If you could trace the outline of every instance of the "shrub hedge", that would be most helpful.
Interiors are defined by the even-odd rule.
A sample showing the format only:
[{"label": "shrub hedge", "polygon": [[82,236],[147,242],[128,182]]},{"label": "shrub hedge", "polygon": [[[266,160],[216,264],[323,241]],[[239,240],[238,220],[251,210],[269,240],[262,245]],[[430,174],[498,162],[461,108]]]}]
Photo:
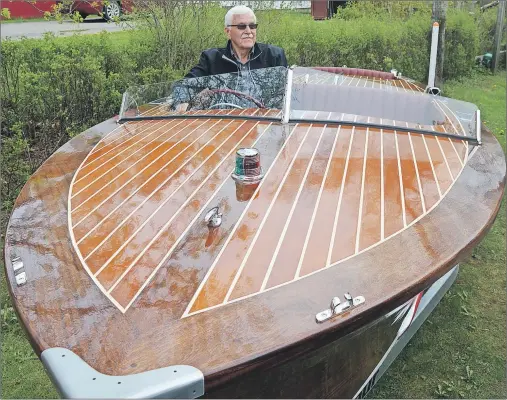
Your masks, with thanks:
[{"label": "shrub hedge", "polygon": [[[2,168],[1,192],[3,211],[7,211],[27,178],[47,157],[72,136],[118,112],[122,94],[129,85],[171,80],[178,78],[197,61],[202,48],[224,45],[223,24],[224,9],[209,5],[203,12],[173,15],[171,20],[158,20],[156,24],[148,16],[139,20],[141,30],[64,38],[59,38],[49,35],[39,40],[4,41],[1,48],[0,95],[2,103],[1,136],[3,144],[0,157]],[[258,15],[259,23],[258,40],[284,47],[290,63],[306,66],[343,66],[389,70],[394,67],[405,75],[420,81],[425,81],[428,65],[431,19],[431,11],[427,7],[400,17],[388,12],[376,11],[370,15],[351,8],[326,21],[313,21],[309,15],[285,10],[260,11]],[[445,77],[450,78],[470,74],[483,32],[468,12],[449,10],[446,37]]]}]

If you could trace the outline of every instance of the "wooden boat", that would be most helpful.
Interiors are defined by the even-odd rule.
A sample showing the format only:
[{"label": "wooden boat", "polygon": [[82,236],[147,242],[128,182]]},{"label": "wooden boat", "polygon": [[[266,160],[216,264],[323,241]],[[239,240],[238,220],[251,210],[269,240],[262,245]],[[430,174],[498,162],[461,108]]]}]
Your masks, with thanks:
[{"label": "wooden boat", "polygon": [[[499,143],[480,121],[480,113],[474,105],[424,93],[424,87],[396,74],[365,70],[296,68],[253,71],[263,108],[251,104],[253,98],[237,95],[238,82],[229,76],[208,77],[145,88],[132,88],[125,94],[119,123],[113,118],[70,140],[46,161],[29,180],[18,197],[8,227],[5,246],[6,275],[15,307],[33,346],[63,397],[364,397],[455,279],[458,264],[486,234],[497,214],[505,185],[505,160]],[[257,148],[264,176],[253,182],[233,178],[239,148]],[[174,112],[174,102],[188,100],[193,110]]]}]

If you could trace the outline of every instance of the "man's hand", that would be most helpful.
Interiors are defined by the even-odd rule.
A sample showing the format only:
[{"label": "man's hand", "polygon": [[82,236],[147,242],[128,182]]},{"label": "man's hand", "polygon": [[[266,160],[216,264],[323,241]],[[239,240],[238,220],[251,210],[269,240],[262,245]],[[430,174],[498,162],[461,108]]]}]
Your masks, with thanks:
[{"label": "man's hand", "polygon": [[187,111],[187,110],[189,103],[181,103],[176,106],[176,111],[179,112],[183,112]]}]

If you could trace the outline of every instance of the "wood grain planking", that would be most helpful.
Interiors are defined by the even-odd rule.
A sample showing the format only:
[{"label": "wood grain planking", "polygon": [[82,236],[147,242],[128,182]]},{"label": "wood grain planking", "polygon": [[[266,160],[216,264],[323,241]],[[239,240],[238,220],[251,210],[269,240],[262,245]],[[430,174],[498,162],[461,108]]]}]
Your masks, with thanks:
[{"label": "wood grain planking", "polygon": [[108,145],[111,149],[113,143],[117,144],[121,141],[125,140],[139,132],[141,121],[131,122],[119,125],[109,133],[102,138],[96,146],[92,149],[88,155],[86,160],[92,160],[92,157],[96,157],[98,152],[104,150]]},{"label": "wood grain planking", "polygon": [[111,191],[115,191],[130,177],[134,175],[141,169],[148,165],[152,160],[165,151],[173,150],[172,154],[175,154],[190,142],[197,138],[204,131],[198,131],[198,127],[205,127],[206,120],[202,121],[196,120],[187,128],[182,125],[175,128],[176,132],[169,130],[165,132],[158,138],[133,154],[124,158],[118,163],[114,165],[105,164],[101,169],[96,172],[89,175],[84,181],[88,182],[86,186],[81,189],[75,188],[76,191],[71,200],[73,209],[82,207],[83,203],[89,199],[102,189],[107,186]]},{"label": "wood grain planking", "polygon": [[81,250],[86,257],[100,245],[105,238],[133,217],[137,218],[142,207],[147,208],[152,211],[157,208],[157,203],[167,198],[188,179],[195,173],[202,173],[195,169],[204,167],[211,168],[209,157],[227,141],[229,136],[240,126],[241,122],[225,121],[216,126],[219,134],[211,143],[192,155],[188,161],[184,161],[185,157],[181,157],[178,164],[162,170],[147,179],[139,178],[133,185],[129,185],[120,193],[116,195],[102,207],[96,215],[92,215],[86,222],[78,226],[75,232],[84,235],[89,235],[79,243]]},{"label": "wood grain planking", "polygon": [[247,260],[229,299],[233,300],[257,292],[261,289],[262,284],[269,265],[285,223],[298,191],[303,183],[302,179],[321,134],[323,126],[318,124],[316,125],[311,125],[308,135],[296,157],[295,161],[286,179],[283,183],[278,195],[274,200],[273,206],[269,213],[264,216],[266,219],[265,225],[260,229],[260,234],[253,245],[250,256]]},{"label": "wood grain planking", "polygon": [[91,172],[101,168],[104,163],[124,158],[127,151],[138,148],[152,140],[161,129],[166,130],[170,129],[174,126],[182,122],[177,120],[159,121],[153,124],[144,125],[130,137],[117,143],[107,146],[93,154],[85,160],[85,164],[80,167],[75,179],[73,188],[75,193],[89,181],[88,177]]},{"label": "wood grain planking", "polygon": [[[71,213],[76,237],[81,237],[91,230],[111,212],[122,203],[140,191],[140,196],[146,196],[153,192],[148,188],[142,189],[150,183],[155,184],[163,182],[166,178],[175,173],[187,163],[198,160],[200,152],[220,143],[220,135],[225,134],[222,129],[228,124],[224,121],[216,120],[197,130],[201,136],[196,139],[195,143],[190,142],[179,154],[173,147],[163,148],[158,152],[150,157],[147,165],[139,165],[124,177],[117,177],[121,180],[113,185],[106,185],[89,198],[81,207]],[[211,146],[206,147],[209,139]]]},{"label": "wood grain planking", "polygon": [[299,276],[304,276],[318,270],[325,268],[331,240],[333,228],[332,222],[338,206],[340,192],[344,176],[346,159],[352,136],[352,128],[345,126],[340,126],[337,142],[332,156],[328,174],[324,186],[312,229],[312,233],[308,241],[306,252],[303,258]]},{"label": "wood grain planking", "polygon": [[[242,126],[250,128],[256,123],[243,121],[239,123],[231,133],[233,135],[184,183],[168,195],[160,191],[141,207],[109,238],[107,242],[103,245],[87,259],[87,263],[102,268],[99,278],[105,288],[109,288],[124,270],[138,255],[158,232],[167,220],[174,217],[174,213],[187,201],[189,197],[200,184],[210,178],[209,174],[223,161],[223,157],[232,149],[245,134],[244,130],[238,129]],[[117,216],[117,226],[123,219],[124,215]],[[214,190],[210,182],[209,186],[202,191],[207,193],[207,189]],[[197,207],[197,200],[190,203]]]},{"label": "wood grain planking", "polygon": [[366,139],[366,129],[355,127],[349,162],[345,178],[342,200],[336,225],[336,234],[332,246],[331,263],[336,262],[355,253],[357,230],[359,214],[359,204],[363,173],[364,154]]},{"label": "wood grain planking", "polygon": [[313,210],[316,204],[317,199],[323,180],[325,172],[333,146],[337,131],[336,127],[326,127],[322,135],[321,141],[317,149],[312,163],[309,167],[308,174],[305,181],[299,198],[284,237],[280,239],[279,245],[280,247],[275,259],[271,261],[273,263],[272,270],[268,279],[266,287],[270,288],[293,280],[296,274],[296,270],[300,260],[301,254],[310,224]]},{"label": "wood grain planking", "polygon": [[190,313],[217,305],[223,302],[244,257],[253,240],[255,233],[259,228],[263,218],[268,209],[285,174],[308,130],[307,126],[297,125],[288,140],[286,146],[282,149],[278,158],[269,172],[263,179],[260,185],[258,196],[249,205],[242,219],[237,224],[229,242],[224,245],[223,252],[219,254],[211,267],[212,271],[200,288],[193,304],[189,310]]},{"label": "wood grain planking", "polygon": [[[235,153],[226,156],[227,158],[211,176],[206,180],[206,184],[202,187],[192,196],[192,200],[177,214],[176,214],[162,226],[154,231],[161,233],[158,238],[153,238],[147,252],[140,257],[138,256],[131,270],[125,275],[120,277],[121,280],[110,294],[123,306],[127,307],[137,294],[146,280],[160,263],[163,257],[167,257],[171,248],[187,228],[195,216],[203,212],[200,208],[211,198],[222,183],[230,177],[235,165]],[[239,147],[250,147],[263,131],[253,128],[258,124],[254,122],[245,122],[244,130],[240,130],[243,139],[236,141],[235,145],[229,147],[229,151]],[[250,132],[245,135],[246,129]],[[105,286],[110,286],[108,282]],[[170,215],[174,213],[166,213]]]},{"label": "wood grain planking", "polygon": [[[155,147],[159,139],[164,137],[169,138],[173,133],[168,130],[173,127],[167,128],[166,125],[162,125],[147,134],[149,135],[143,135],[140,139],[126,147],[116,151],[116,149],[110,153],[105,155],[104,159],[99,159],[96,164],[92,162],[81,167],[81,171],[87,171],[84,175],[80,174],[81,178],[75,180],[72,189],[72,194],[73,206],[77,206],[74,198],[79,195],[81,191],[97,180],[109,170],[119,165],[129,162],[135,162],[139,154],[143,154],[147,149]],[[184,127],[181,120],[179,126],[177,123],[173,128],[179,127],[178,134]],[[192,123],[198,123],[197,120]],[[93,163],[93,167],[89,167]]]},{"label": "wood grain planking", "polygon": [[403,221],[402,196],[400,188],[400,178],[398,164],[398,160],[396,148],[396,140],[394,131],[388,130],[383,130],[383,144],[384,196],[384,237],[386,238],[404,228]]},{"label": "wood grain planking", "polygon": [[426,209],[429,210],[440,198],[431,163],[423,141],[422,135],[411,133],[411,138],[416,160],[425,202]]},{"label": "wood grain planking", "polygon": [[364,187],[364,191],[362,209],[362,214],[358,248],[360,251],[378,242],[381,238],[381,213],[380,211],[382,198],[381,197],[381,130],[370,128],[368,138],[368,149]]},{"label": "wood grain planking", "polygon": [[409,141],[408,133],[404,132],[397,132],[396,134],[398,145],[403,185],[405,207],[406,223],[409,224],[423,213],[422,200],[420,191],[418,185],[412,150]]}]

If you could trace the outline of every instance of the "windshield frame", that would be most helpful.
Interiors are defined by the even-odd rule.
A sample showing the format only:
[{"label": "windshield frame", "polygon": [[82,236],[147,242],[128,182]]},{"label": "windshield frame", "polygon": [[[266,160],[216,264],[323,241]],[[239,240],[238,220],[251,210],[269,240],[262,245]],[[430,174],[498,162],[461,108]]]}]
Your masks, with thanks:
[{"label": "windshield frame", "polygon": [[[475,129],[476,137],[467,135],[456,114],[447,106],[454,116],[461,126],[464,134],[452,133],[444,128],[444,132],[435,130],[435,126],[414,124],[418,126],[409,126],[409,122],[391,120],[393,124],[386,123],[374,121],[369,122],[370,116],[366,122],[357,121],[357,117],[366,117],[356,114],[354,120],[343,118],[346,113],[314,110],[315,111],[329,114],[328,119],[318,118],[306,118],[293,115],[291,108],[294,91],[294,70],[299,67],[293,66],[286,69],[287,73],[285,82],[283,103],[279,113],[274,116],[264,116],[228,114],[220,114],[220,118],[229,119],[263,121],[286,124],[310,123],[348,125],[366,128],[372,128],[415,133],[439,137],[464,140],[474,144],[480,144],[481,139],[480,130],[480,111],[475,105],[427,93],[416,93],[420,96],[426,96],[425,101],[451,100],[457,103],[469,104],[475,107],[474,119],[469,120]],[[151,121],[177,119],[207,119],[214,114],[208,114],[211,108],[196,111],[203,111],[192,114],[186,112],[163,115],[146,115],[124,116],[120,113],[117,123],[122,123],[134,121]],[[343,79],[344,75],[332,73],[310,68],[305,68],[320,74],[325,73],[341,77],[338,79]],[[127,92],[124,92],[122,100],[122,111],[125,106]],[[342,114],[342,118],[331,118],[332,114]],[[158,105],[161,98],[147,104]],[[405,123],[406,126],[397,125],[396,122]],[[441,108],[446,117],[451,117]]]}]

